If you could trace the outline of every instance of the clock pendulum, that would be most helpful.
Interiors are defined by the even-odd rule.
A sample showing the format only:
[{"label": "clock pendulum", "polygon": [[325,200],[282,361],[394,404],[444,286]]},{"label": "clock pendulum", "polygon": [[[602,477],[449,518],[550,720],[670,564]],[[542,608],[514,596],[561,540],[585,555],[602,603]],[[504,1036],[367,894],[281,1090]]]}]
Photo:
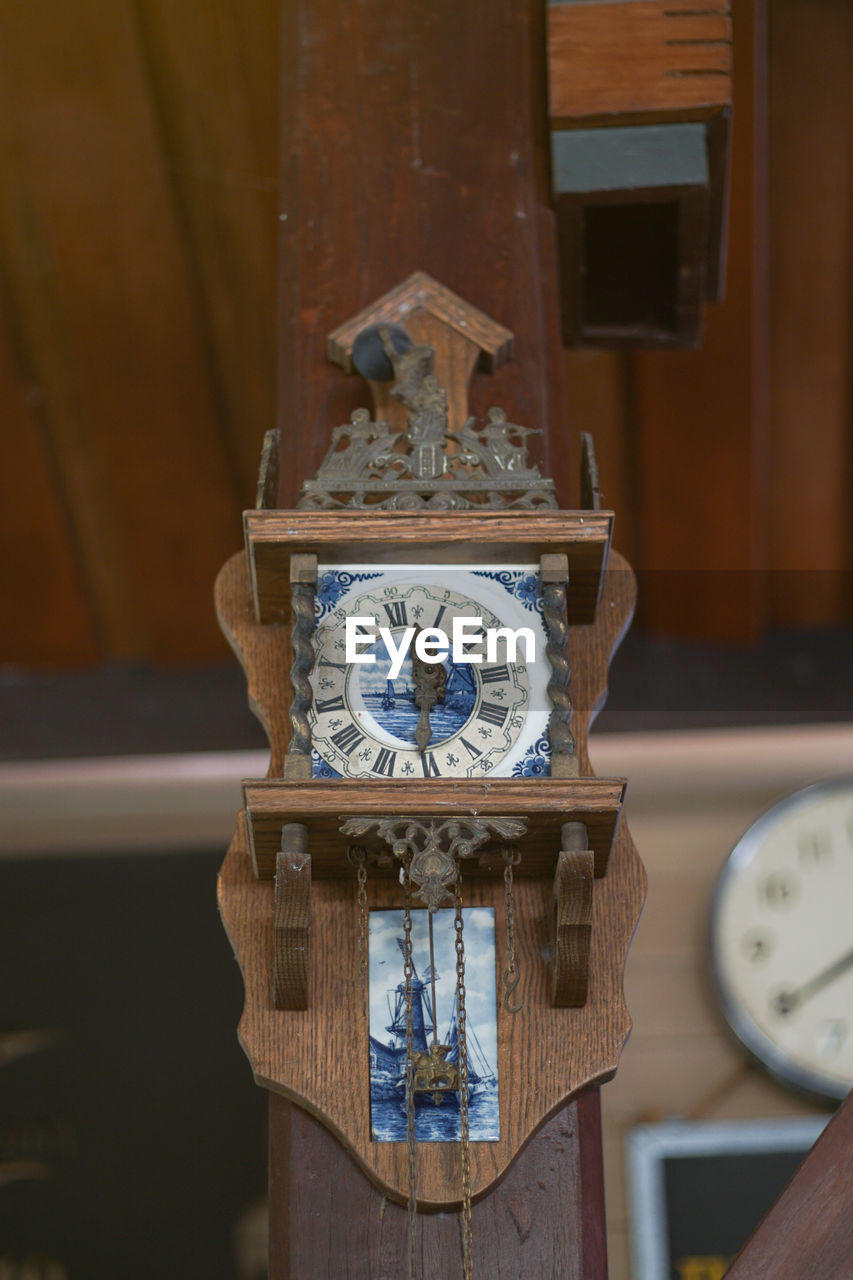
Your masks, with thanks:
[{"label": "clock pendulum", "polygon": [[[430,986],[430,1043],[424,1051],[415,1049],[413,981],[415,977],[412,936],[412,882],[410,874],[411,852],[403,854],[400,877],[403,891],[402,939],[405,1055],[402,1079],[406,1120],[408,1245],[409,1277],[417,1276],[417,1156],[416,1105],[426,1099],[436,1106],[455,1098],[458,1103],[462,1206],[462,1240],[463,1277],[472,1275],[472,1250],[469,1131],[469,1093],[462,873],[458,864],[453,889],[454,915],[455,995],[453,1028],[455,1044],[439,1043],[434,920],[435,906],[429,906],[427,914],[429,953],[428,979]],[[363,845],[351,845],[348,852],[349,861],[357,870],[359,914],[359,962],[363,1003],[367,1001],[367,929],[368,913],[366,855]]]},{"label": "clock pendulum", "polygon": [[258,1079],[321,1118],[391,1203],[405,1206],[405,1228],[397,1243],[400,1273],[420,1274],[428,1238],[455,1220],[463,1277],[495,1247],[488,1233],[475,1231],[478,1201],[494,1196],[524,1146],[570,1097],[613,1074],[630,1025],[622,991],[624,962],[644,894],[644,874],[621,815],[625,780],[595,777],[587,755],[587,727],[605,695],[607,662],[630,621],[633,578],[610,546],[612,514],[601,510],[591,438],[582,442],[582,511],[559,511],[552,484],[526,457],[530,429],[493,406],[482,424],[468,413],[468,383],[477,362],[493,368],[511,358],[512,334],[423,273],[417,273],[329,336],[330,357],[365,378],[374,402],[332,429],[328,453],[291,512],[270,506],[279,449],[272,434],[264,446],[258,508],[245,514],[246,554],[227,563],[216,586],[219,617],[248,674],[250,698],[271,737],[270,775],[244,783],[244,808],[220,878],[220,907],[247,986],[240,1036]]}]

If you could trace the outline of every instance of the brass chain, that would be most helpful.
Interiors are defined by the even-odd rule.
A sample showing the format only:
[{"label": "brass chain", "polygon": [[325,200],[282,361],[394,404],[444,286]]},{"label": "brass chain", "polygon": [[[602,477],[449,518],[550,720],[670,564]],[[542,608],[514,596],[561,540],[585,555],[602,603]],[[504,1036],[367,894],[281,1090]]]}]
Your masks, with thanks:
[{"label": "brass chain", "polygon": [[362,1010],[367,1017],[369,987],[368,964],[368,907],[366,886],[367,882],[366,851],[363,846],[353,845],[348,848],[348,859],[357,871],[357,897],[359,917],[358,949]]},{"label": "brass chain", "polygon": [[520,851],[515,846],[505,846],[502,851],[504,862],[504,884],[506,931],[506,963],[503,979],[505,991],[504,998],[504,1007],[510,1014],[517,1014],[523,1007],[524,1001],[523,995],[514,1003],[510,1000],[519,982],[520,977],[515,954],[514,899],[513,868],[520,862],[521,856]]},{"label": "brass chain", "polygon": [[404,988],[405,1010],[406,1084],[405,1095],[408,1172],[408,1280],[417,1280],[417,1240],[416,1119],[414,1089],[414,1047],[412,983],[414,974],[412,949],[411,881],[409,875],[409,859],[405,865],[403,876],[404,898]]},{"label": "brass chain", "polygon": [[465,965],[463,931],[464,927],[461,866],[459,866],[454,892],[455,902],[456,997],[457,1001],[457,1033],[459,1069],[460,1144],[462,1172],[462,1211],[461,1215],[463,1280],[470,1280],[473,1274],[472,1241],[471,1180],[469,1134],[469,1092],[465,994]]}]

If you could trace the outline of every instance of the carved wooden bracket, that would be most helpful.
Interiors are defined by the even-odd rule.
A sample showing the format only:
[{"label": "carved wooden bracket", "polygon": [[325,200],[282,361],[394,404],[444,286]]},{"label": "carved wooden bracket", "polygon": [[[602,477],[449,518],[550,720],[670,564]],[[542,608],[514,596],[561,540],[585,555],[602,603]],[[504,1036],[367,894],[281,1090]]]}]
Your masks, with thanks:
[{"label": "carved wooden bracket", "polygon": [[[557,1008],[582,1008],[587,998],[591,936],[595,854],[586,847],[590,842],[585,822],[572,821],[562,823],[562,849],[559,853],[553,887],[551,949],[551,1006]],[[282,828],[282,849],[276,854],[274,928],[273,1003],[276,1009],[304,1010],[308,1008],[311,908],[311,859],[308,849],[309,829],[302,823],[285,823]],[[456,832],[452,842],[458,856],[472,857],[478,846],[493,835],[518,835],[527,824],[506,818],[479,821],[473,817],[450,820],[438,825]],[[399,857],[405,840],[396,838],[403,827],[411,840],[415,826],[427,836],[437,824],[429,819],[426,826],[410,818],[386,819],[351,819],[341,828],[345,834],[363,834],[374,827]],[[444,894],[444,885],[432,901],[427,893],[425,901],[435,910]],[[454,856],[446,854],[447,861],[455,876]]]},{"label": "carved wooden bracket", "polygon": [[276,1009],[303,1010],[308,1008],[309,949],[311,917],[311,860],[308,850],[308,830],[303,824],[287,823],[282,827],[282,849],[277,855],[275,881],[273,991],[273,1002]]},{"label": "carved wooden bracket", "polygon": [[594,854],[587,848],[588,838],[585,823],[570,822],[563,825],[563,849],[559,855],[554,882],[551,951],[551,1005],[560,1008],[584,1006],[587,1000],[592,922],[594,872]]}]

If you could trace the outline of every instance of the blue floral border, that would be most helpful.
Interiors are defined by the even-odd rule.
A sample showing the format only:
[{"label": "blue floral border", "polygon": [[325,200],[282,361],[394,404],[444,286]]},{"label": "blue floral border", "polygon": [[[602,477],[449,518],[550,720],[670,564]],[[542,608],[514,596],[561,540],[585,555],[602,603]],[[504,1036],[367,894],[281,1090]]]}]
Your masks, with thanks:
[{"label": "blue floral border", "polygon": [[543,613],[543,605],[539,574],[523,570],[502,570],[498,571],[476,570],[472,571],[475,576],[487,578],[500,584],[514,598],[520,601],[524,608],[532,612]]},{"label": "blue floral border", "polygon": [[522,759],[516,762],[512,770],[512,777],[537,777],[550,776],[550,761],[551,751],[549,737],[543,734],[526,752]]},{"label": "blue floral border", "polygon": [[340,778],[343,776],[332,768],[319,754],[315,748],[312,748],[312,778]]},{"label": "blue floral border", "polygon": [[331,569],[324,572],[318,581],[315,599],[315,619],[317,623],[334,609],[340,599],[355,583],[382,577],[382,571],[354,572],[343,570]]}]

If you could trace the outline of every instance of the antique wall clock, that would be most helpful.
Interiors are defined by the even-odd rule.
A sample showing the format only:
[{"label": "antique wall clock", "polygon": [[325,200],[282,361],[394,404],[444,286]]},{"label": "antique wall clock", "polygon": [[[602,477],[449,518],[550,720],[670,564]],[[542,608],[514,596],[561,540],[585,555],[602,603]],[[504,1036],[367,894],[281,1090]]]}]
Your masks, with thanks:
[{"label": "antique wall clock", "polygon": [[612,513],[601,511],[592,441],[583,439],[583,510],[558,511],[552,483],[527,461],[529,426],[511,422],[498,406],[480,423],[467,414],[468,382],[476,362],[495,368],[512,357],[512,334],[423,273],[417,273],[330,334],[329,357],[367,382],[373,403],[330,427],[331,444],[316,476],[304,482],[297,510],[275,509],[276,468],[287,464],[272,433],[265,444],[257,508],[245,515],[246,554],[228,562],[217,581],[218,616],[248,675],[250,701],[267,728],[272,749],[269,776],[244,783],[244,808],[220,878],[220,909],[245,979],[246,1001],[239,1034],[258,1081],[322,1119],[387,1197],[408,1207],[407,1243],[395,1274],[418,1274],[418,1229],[435,1209],[459,1216],[463,1275],[473,1274],[472,1204],[491,1193],[529,1139],[573,1094],[614,1074],[630,1024],[622,992],[623,965],[644,895],[644,873],[621,817],[625,780],[593,776],[587,752],[588,724],[605,697],[607,662],[631,619],[634,578],[610,548]]}]

